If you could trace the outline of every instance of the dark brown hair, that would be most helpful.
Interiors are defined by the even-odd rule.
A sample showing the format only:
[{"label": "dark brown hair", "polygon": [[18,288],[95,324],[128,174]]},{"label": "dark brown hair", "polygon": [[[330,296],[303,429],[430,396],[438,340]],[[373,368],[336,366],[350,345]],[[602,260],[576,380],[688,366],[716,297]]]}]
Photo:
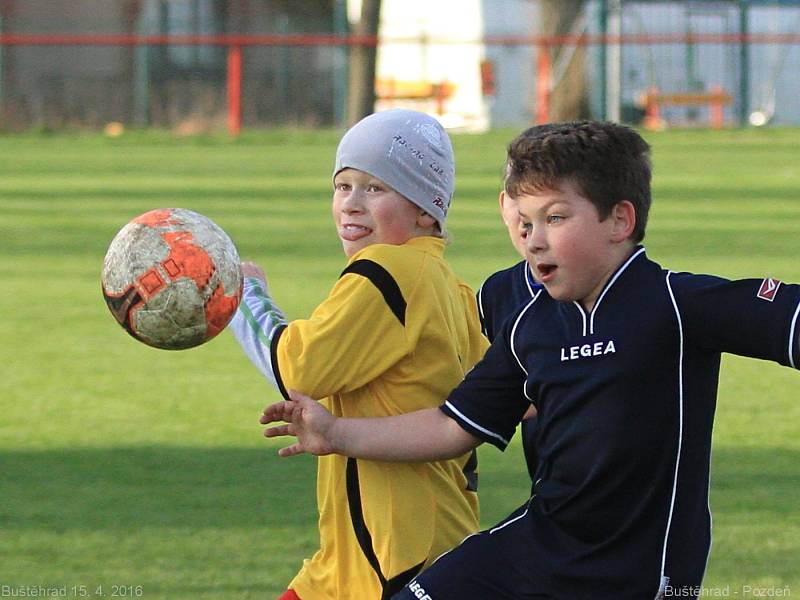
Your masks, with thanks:
[{"label": "dark brown hair", "polygon": [[558,189],[563,182],[569,181],[578,187],[583,196],[594,204],[602,220],[608,217],[614,205],[623,200],[631,201],[636,211],[636,226],[630,238],[637,244],[644,238],[651,199],[650,183],[651,178],[650,147],[638,133],[629,127],[609,122],[577,121],[536,126],[525,130],[509,144],[504,191],[513,198],[526,194]]}]

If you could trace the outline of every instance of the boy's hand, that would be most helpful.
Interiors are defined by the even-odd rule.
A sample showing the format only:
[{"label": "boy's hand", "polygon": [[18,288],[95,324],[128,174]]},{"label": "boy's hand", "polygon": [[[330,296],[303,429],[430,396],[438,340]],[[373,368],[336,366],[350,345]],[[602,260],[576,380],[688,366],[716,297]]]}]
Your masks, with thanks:
[{"label": "boy's hand", "polygon": [[267,279],[265,274],[263,270],[257,263],[246,261],[241,263],[241,268],[243,277],[247,278],[248,277],[260,279],[266,283]]},{"label": "boy's hand", "polygon": [[261,424],[266,424],[283,421],[288,424],[267,428],[263,434],[267,437],[275,437],[288,435],[297,436],[297,443],[279,450],[279,456],[286,457],[306,453],[317,455],[325,455],[334,452],[331,440],[332,427],[337,419],[317,401],[291,389],[288,394],[292,400],[279,402],[266,407],[260,419]]}]

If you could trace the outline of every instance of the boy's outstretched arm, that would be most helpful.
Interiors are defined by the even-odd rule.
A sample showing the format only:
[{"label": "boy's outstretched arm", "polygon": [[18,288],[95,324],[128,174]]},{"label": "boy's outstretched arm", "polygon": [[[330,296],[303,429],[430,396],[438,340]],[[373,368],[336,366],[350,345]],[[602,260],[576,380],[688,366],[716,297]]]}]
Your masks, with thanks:
[{"label": "boy's outstretched arm", "polygon": [[260,266],[251,262],[243,262],[241,266],[244,279],[242,301],[228,327],[232,332],[248,357],[275,389],[280,390],[271,353],[271,345],[276,334],[287,325],[287,321],[280,309],[276,306],[268,291],[266,276]]},{"label": "boy's outstretched arm", "polygon": [[259,421],[263,424],[282,422],[287,424],[269,428],[264,432],[267,437],[290,435],[298,437],[296,443],[280,450],[279,455],[284,457],[305,453],[321,455],[334,453],[360,459],[401,462],[416,462],[444,460],[462,455],[479,445],[482,441],[463,430],[455,421],[436,408],[427,409],[396,416],[372,418],[338,418],[334,416],[315,400],[291,389],[289,393],[291,401],[278,402],[267,407]]}]

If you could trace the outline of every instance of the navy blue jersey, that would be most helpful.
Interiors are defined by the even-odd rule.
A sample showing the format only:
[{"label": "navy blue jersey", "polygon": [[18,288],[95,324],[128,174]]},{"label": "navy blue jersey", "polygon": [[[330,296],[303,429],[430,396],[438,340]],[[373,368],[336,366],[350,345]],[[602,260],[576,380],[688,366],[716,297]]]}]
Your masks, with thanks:
[{"label": "navy blue jersey", "polygon": [[492,341],[503,323],[510,316],[517,313],[520,308],[530,300],[541,286],[533,277],[526,261],[523,260],[511,267],[494,273],[486,279],[478,291],[477,298],[482,329],[487,338]]},{"label": "navy blue jersey", "polygon": [[630,599],[653,598],[666,588],[688,590],[702,582],[711,540],[708,498],[711,439],[721,353],[726,352],[773,361],[795,368],[800,367],[800,286],[765,280],[730,281],[717,277],[667,271],[648,259],[640,246],[607,283],[589,314],[577,303],[555,302],[543,288],[501,328],[485,357],[450,395],[442,410],[473,435],[504,450],[529,402],[538,408],[537,466],[533,497],[524,512],[513,520],[513,529],[525,534],[508,536],[500,552],[515,563],[515,577],[528,578],[524,586],[529,597]]},{"label": "navy blue jersey", "polygon": [[[518,313],[519,309],[529,302],[542,286],[535,280],[527,263],[524,259],[511,267],[494,273],[487,278],[478,291],[477,298],[482,329],[487,338],[492,341],[506,319]],[[527,468],[532,481],[536,470],[536,460],[535,439],[538,431],[536,417],[522,420],[521,429],[521,436]]]}]

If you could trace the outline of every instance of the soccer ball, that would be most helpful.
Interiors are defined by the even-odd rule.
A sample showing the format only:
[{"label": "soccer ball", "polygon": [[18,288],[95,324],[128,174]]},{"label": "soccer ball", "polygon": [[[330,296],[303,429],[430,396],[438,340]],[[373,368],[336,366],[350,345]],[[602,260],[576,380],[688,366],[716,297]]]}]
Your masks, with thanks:
[{"label": "soccer ball", "polygon": [[225,328],[235,312],[241,299],[243,280],[238,252],[228,235],[217,225],[206,217],[190,210],[178,208],[156,209],[138,216],[121,229],[113,239],[105,257],[101,278],[103,295],[111,312],[121,326],[134,338],[153,347],[174,350],[190,348],[208,341]]}]

